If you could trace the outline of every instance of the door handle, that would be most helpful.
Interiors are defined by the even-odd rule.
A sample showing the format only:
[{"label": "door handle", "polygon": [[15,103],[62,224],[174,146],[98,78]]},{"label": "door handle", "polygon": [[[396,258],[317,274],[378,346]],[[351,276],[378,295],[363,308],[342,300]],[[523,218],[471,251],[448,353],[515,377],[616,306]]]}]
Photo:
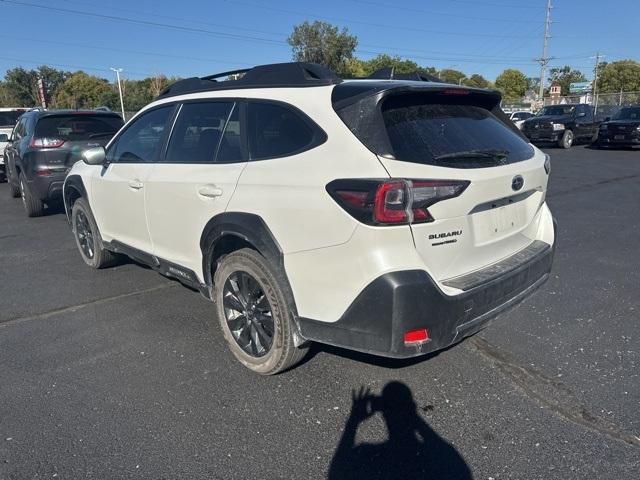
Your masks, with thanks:
[{"label": "door handle", "polygon": [[202,196],[212,198],[218,197],[223,195],[223,190],[215,185],[203,185],[205,186],[201,186],[198,190],[198,193]]},{"label": "door handle", "polygon": [[135,189],[133,190],[138,190],[143,188],[144,184],[138,180],[130,180],[128,184],[130,188]]}]

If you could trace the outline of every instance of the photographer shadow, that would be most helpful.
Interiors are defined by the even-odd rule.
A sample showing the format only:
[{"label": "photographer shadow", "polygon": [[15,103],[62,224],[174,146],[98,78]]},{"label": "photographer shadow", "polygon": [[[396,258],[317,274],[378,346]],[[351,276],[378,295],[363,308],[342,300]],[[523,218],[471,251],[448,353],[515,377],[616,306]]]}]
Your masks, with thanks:
[{"label": "photographer shadow", "polygon": [[[419,415],[410,389],[402,382],[390,382],[384,388],[380,396],[370,394],[368,390],[362,389],[358,392],[353,392],[353,402],[351,412],[342,436],[331,463],[328,478],[332,480],[365,479],[398,479],[413,478],[417,479],[460,480],[472,479],[471,471],[463,458],[454,447],[432,430],[429,426]],[[377,413],[381,413],[386,423],[389,439],[381,444],[363,443],[356,445],[356,435],[359,424]]]}]

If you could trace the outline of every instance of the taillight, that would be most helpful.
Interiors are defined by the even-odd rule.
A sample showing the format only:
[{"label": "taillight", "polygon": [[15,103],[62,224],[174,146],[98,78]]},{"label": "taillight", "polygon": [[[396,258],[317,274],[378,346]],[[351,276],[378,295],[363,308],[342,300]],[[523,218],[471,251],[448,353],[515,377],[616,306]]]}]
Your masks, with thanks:
[{"label": "taillight", "polygon": [[427,208],[440,201],[460,195],[469,184],[469,181],[449,180],[413,180],[401,179],[381,180],[359,179],[346,179],[332,181],[326,187],[329,194],[350,214],[361,222],[371,225],[393,225],[430,222],[434,220]]},{"label": "taillight", "polygon": [[57,148],[62,146],[66,142],[62,139],[58,138],[45,137],[39,138],[32,137],[28,145],[32,148]]}]

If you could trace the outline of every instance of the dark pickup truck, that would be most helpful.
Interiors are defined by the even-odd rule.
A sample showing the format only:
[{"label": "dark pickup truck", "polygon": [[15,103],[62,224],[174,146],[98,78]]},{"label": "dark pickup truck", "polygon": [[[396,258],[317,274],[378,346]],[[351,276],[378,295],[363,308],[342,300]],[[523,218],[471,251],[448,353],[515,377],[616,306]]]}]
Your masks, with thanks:
[{"label": "dark pickup truck", "polygon": [[574,142],[581,141],[592,142],[597,139],[599,122],[595,120],[593,107],[587,104],[568,104],[564,105],[557,105],[545,106],[533,117],[524,121],[522,125],[522,131],[533,144],[553,143],[564,149],[570,148]]},{"label": "dark pickup truck", "polygon": [[621,108],[612,118],[606,118],[604,122],[600,126],[596,147],[613,147],[617,146],[624,147],[629,147],[640,146],[640,105]]}]

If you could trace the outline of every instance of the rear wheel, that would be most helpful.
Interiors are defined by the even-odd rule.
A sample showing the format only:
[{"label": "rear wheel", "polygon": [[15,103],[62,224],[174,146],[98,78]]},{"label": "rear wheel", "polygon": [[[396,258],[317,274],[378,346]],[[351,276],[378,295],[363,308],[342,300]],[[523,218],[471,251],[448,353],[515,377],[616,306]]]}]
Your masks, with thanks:
[{"label": "rear wheel", "polygon": [[572,131],[570,130],[565,130],[561,138],[558,142],[559,147],[562,148],[567,149],[571,148],[572,145],[574,140],[574,135]]},{"label": "rear wheel", "polygon": [[26,178],[23,173],[20,173],[19,178],[20,192],[25,210],[28,217],[38,217],[44,215],[44,205],[43,201],[34,195],[27,182]]},{"label": "rear wheel", "polygon": [[74,203],[72,209],[72,228],[78,249],[84,262],[91,267],[97,269],[106,267],[114,264],[117,260],[117,255],[104,248],[95,220],[87,203],[83,198],[79,198]]},{"label": "rear wheel", "polygon": [[255,372],[264,375],[276,374],[299,362],[306,352],[306,348],[297,348],[294,344],[294,319],[281,286],[265,258],[256,251],[249,249],[241,249],[224,257],[217,268],[214,280],[214,297],[219,321],[225,338],[234,356],[245,366]]}]

